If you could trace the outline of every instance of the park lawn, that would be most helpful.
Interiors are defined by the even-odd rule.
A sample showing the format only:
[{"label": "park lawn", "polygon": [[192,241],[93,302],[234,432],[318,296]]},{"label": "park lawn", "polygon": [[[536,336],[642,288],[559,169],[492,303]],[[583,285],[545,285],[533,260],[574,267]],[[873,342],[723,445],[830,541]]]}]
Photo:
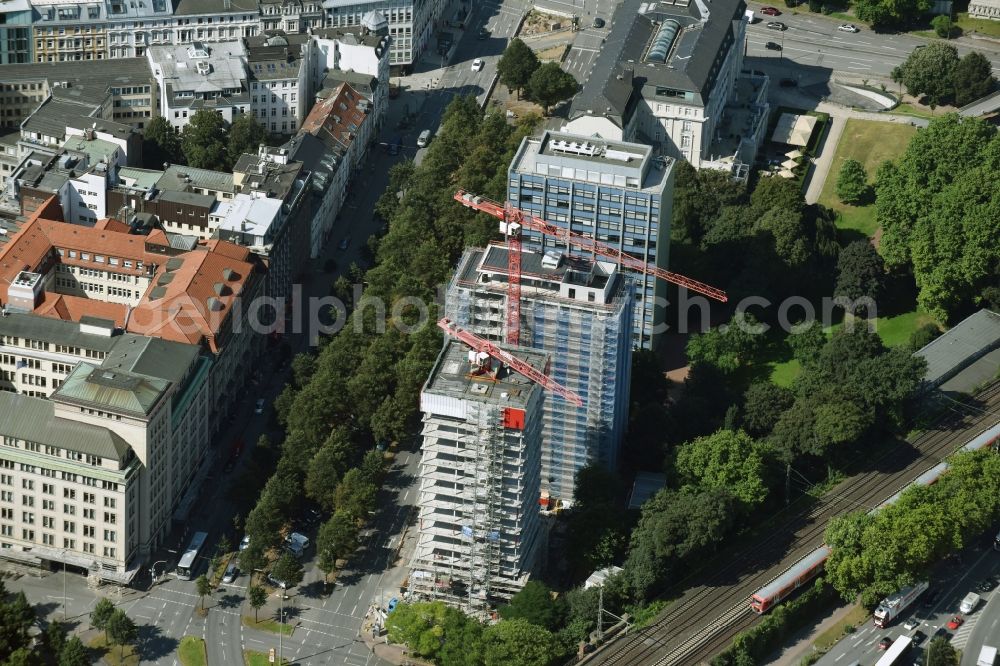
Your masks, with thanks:
[{"label": "park lawn", "polygon": [[113,645],[109,644],[102,633],[89,642],[88,646],[102,655],[104,663],[110,666],[138,666],[140,660],[140,656],[134,646],[128,645],[124,646],[124,652],[121,646]]},{"label": "park lawn", "polygon": [[771,373],[770,377],[771,381],[780,386],[787,388],[791,387],[794,380],[798,377],[801,372],[801,363],[796,359],[789,359],[789,360],[770,364],[771,368]]},{"label": "park lawn", "polygon": [[[926,324],[937,324],[936,320],[930,315],[915,309],[910,311],[887,317],[879,317],[875,319],[875,329],[887,347],[903,345],[907,344],[912,333]],[[842,321],[827,329],[831,332],[839,330],[844,325]]]},{"label": "park lawn", "polygon": [[842,165],[846,159],[854,159],[862,163],[871,181],[878,167],[886,160],[898,158],[902,154],[916,130],[912,125],[853,119],[848,119],[833,159],[830,170],[818,202],[838,212],[837,228],[845,230],[853,230],[872,238],[877,229],[874,206],[852,206],[841,203],[836,195],[836,181]]},{"label": "park lawn", "polygon": [[915,106],[909,103],[901,103],[892,109],[891,113],[902,115],[907,115],[930,120],[935,118],[938,116],[933,112],[928,109],[928,108]]},{"label": "park lawn", "polygon": [[[269,661],[269,654],[251,650],[244,650],[244,661],[247,666],[273,666]],[[283,664],[289,664],[288,660],[283,657],[281,660]]]},{"label": "park lawn", "polygon": [[976,32],[987,36],[1000,37],[1000,23],[990,20],[970,18],[967,12],[958,12],[955,24],[965,33],[972,32]]},{"label": "park lawn", "polygon": [[282,624],[271,618],[263,618],[255,622],[254,618],[249,616],[243,616],[242,621],[243,625],[252,628],[273,633],[281,633],[285,635],[291,635],[295,627],[287,623]]},{"label": "park lawn", "polygon": [[192,636],[185,636],[181,641],[178,650],[178,658],[182,666],[207,666],[207,655],[205,643],[203,639]]}]

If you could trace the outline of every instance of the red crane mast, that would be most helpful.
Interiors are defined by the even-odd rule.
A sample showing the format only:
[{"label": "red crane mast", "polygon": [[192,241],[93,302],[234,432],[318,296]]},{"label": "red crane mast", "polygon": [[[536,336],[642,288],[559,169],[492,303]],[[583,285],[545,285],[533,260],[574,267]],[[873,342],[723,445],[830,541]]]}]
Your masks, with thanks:
[{"label": "red crane mast", "polygon": [[[511,331],[517,332],[517,317],[514,315],[515,327],[511,329],[512,307],[519,309],[520,283],[520,230],[524,228],[552,237],[563,240],[571,245],[594,254],[612,259],[627,268],[665,280],[725,303],[728,299],[725,291],[676,273],[659,268],[596,240],[559,227],[508,204],[503,204],[460,190],[453,196],[456,201],[475,210],[487,213],[503,221],[501,228],[508,238],[509,285],[507,321],[508,329],[508,340]],[[512,257],[516,249],[517,258]],[[516,237],[516,244],[510,241]],[[516,288],[517,298],[513,296]]]},{"label": "red crane mast", "polygon": [[485,352],[495,359],[507,365],[517,372],[538,384],[547,390],[557,394],[569,402],[579,407],[583,406],[583,400],[576,394],[525,362],[490,342],[462,328],[447,318],[443,318],[436,323],[446,334],[461,341],[477,352]]}]

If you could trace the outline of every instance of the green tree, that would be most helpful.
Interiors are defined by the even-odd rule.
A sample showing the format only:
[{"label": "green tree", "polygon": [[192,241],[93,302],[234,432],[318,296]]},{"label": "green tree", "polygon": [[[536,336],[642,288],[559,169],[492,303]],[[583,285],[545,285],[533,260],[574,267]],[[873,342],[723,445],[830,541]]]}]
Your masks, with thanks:
[{"label": "green tree", "polygon": [[623,567],[622,575],[635,599],[646,600],[662,589],[681,564],[711,552],[727,535],[736,521],[735,499],[727,490],[686,488],[678,491],[665,488],[643,505],[639,523],[632,532],[629,553]]},{"label": "green tree", "polygon": [[182,134],[181,145],[188,164],[193,167],[221,171],[225,171],[229,169],[226,144],[228,134],[225,122],[219,113],[207,109],[201,109],[193,114],[184,128]]},{"label": "green tree", "polygon": [[255,612],[255,624],[258,620],[258,612],[267,602],[268,595],[265,589],[260,586],[250,586],[247,592],[249,602]]},{"label": "green tree", "polygon": [[484,662],[485,666],[547,666],[562,656],[560,647],[551,632],[547,629],[533,624],[522,618],[504,620],[485,629],[482,638]]},{"label": "green tree", "polygon": [[885,277],[885,266],[882,258],[869,240],[859,240],[849,244],[840,252],[837,265],[837,280],[834,292],[835,296],[843,296],[852,300],[866,298],[876,301],[880,295]]},{"label": "green tree", "polygon": [[176,129],[162,116],[157,115],[148,122],[143,132],[143,162],[149,168],[162,169],[164,163],[178,164],[184,162],[184,154],[181,148],[181,139]]},{"label": "green tree", "polygon": [[958,63],[953,72],[952,80],[955,92],[955,105],[961,107],[967,105],[989,94],[995,86],[996,80],[992,73],[992,67],[990,62],[983,54],[974,51],[965,55]]},{"label": "green tree", "polygon": [[[0,594],[0,654],[10,654],[21,648],[29,645],[28,631],[35,621],[36,615],[34,608],[29,604],[23,592],[18,592],[10,601],[2,602],[4,595]],[[0,593],[6,593],[4,589],[0,586]]]},{"label": "green tree", "polygon": [[319,504],[326,512],[332,512],[336,505],[336,492],[339,484],[350,466],[357,447],[349,440],[349,434],[345,428],[336,428],[328,437],[309,465],[305,485],[306,495]]},{"label": "green tree", "polygon": [[752,315],[744,313],[743,317],[737,316],[728,324],[717,327],[704,333],[692,335],[689,339],[686,348],[687,357],[690,363],[706,363],[714,366],[724,373],[732,373],[751,363],[763,341],[763,336],[758,328],[758,323]]},{"label": "green tree", "polygon": [[50,621],[46,629],[46,645],[53,659],[57,659],[61,653],[66,642],[66,633],[61,623],[54,621]]},{"label": "green tree", "polygon": [[906,87],[908,94],[915,96],[926,96],[930,103],[939,105],[954,95],[953,74],[959,62],[957,51],[953,45],[933,41],[924,48],[914,50],[902,64],[893,69],[890,78]]},{"label": "green tree", "polygon": [[926,666],[958,666],[960,662],[958,653],[947,637],[936,637],[930,643],[928,647],[927,654]]},{"label": "green tree", "polygon": [[934,340],[941,335],[941,330],[936,324],[928,323],[915,330],[911,335],[909,341],[909,347],[912,351],[916,351],[922,348]]},{"label": "green tree", "polygon": [[256,156],[260,145],[266,141],[267,135],[266,129],[257,120],[252,114],[242,114],[234,120],[229,129],[227,150],[230,165],[234,165],[245,152]]},{"label": "green tree", "polygon": [[294,556],[289,553],[283,553],[273,566],[271,573],[274,578],[285,583],[287,588],[295,587],[301,582],[304,576],[304,571],[302,565]]},{"label": "green tree", "polygon": [[522,40],[515,38],[509,42],[497,65],[497,70],[501,82],[511,91],[515,91],[518,95],[528,85],[532,75],[539,67],[540,63],[536,55]]},{"label": "green tree", "polygon": [[12,653],[2,662],[3,666],[39,666],[42,662],[40,656],[33,650],[27,647],[23,647],[16,650]]},{"label": "green tree", "polygon": [[58,659],[58,666],[90,666],[91,660],[89,653],[78,636],[74,635],[68,639],[62,649]]},{"label": "green tree", "polygon": [[355,551],[358,545],[358,528],[357,521],[345,511],[336,511],[320,528],[317,538],[317,548],[319,567],[328,575],[334,571],[337,559],[346,559]]},{"label": "green tree", "polygon": [[126,614],[124,610],[116,608],[108,620],[106,629],[108,637],[113,645],[119,645],[121,648],[121,655],[124,659],[124,646],[133,643],[137,636],[137,628],[135,624]]},{"label": "green tree", "polygon": [[366,517],[369,511],[374,510],[377,487],[372,483],[364,478],[360,470],[352,467],[345,475],[336,489],[335,496],[336,511],[343,511],[356,520],[360,520]]},{"label": "green tree", "polygon": [[204,610],[204,597],[212,593],[212,585],[208,578],[204,575],[200,575],[196,580],[196,590],[200,600],[201,609]]},{"label": "green tree", "polygon": [[385,459],[382,452],[377,449],[369,449],[365,454],[358,469],[364,479],[377,486],[381,484],[382,479],[385,469]]},{"label": "green tree", "polygon": [[519,592],[512,597],[509,604],[501,607],[499,611],[502,620],[511,620],[519,618],[538,626],[546,628],[551,630],[561,624],[564,609],[562,605],[553,598],[551,590],[542,582],[531,580]]},{"label": "green tree", "polygon": [[859,161],[852,159],[846,159],[841,166],[836,184],[836,193],[841,202],[856,205],[860,205],[866,202],[870,198],[871,189],[867,181],[867,175],[863,166]]},{"label": "green tree", "polygon": [[532,73],[527,86],[532,99],[543,106],[543,114],[547,115],[550,107],[573,96],[577,90],[578,84],[572,75],[562,70],[558,62],[553,61],[542,64]]},{"label": "green tree", "polygon": [[266,566],[267,560],[264,554],[262,546],[256,543],[252,539],[248,547],[238,553],[238,559],[241,569],[247,572],[252,580],[254,572],[262,569]]},{"label": "green tree", "polygon": [[680,447],[677,452],[676,471],[683,482],[709,489],[726,489],[747,506],[752,507],[763,502],[769,492],[764,477],[764,462],[759,447],[749,435],[742,431],[720,430],[714,434],[696,439]]},{"label": "green tree", "polygon": [[793,404],[795,397],[791,390],[777,385],[770,381],[762,380],[751,384],[745,392],[742,413],[742,424],[747,433],[755,437],[762,437],[770,433],[781,414]]},{"label": "green tree", "polygon": [[299,353],[293,358],[291,366],[293,379],[295,386],[300,389],[306,385],[316,371],[316,355],[309,353]]},{"label": "green tree", "polygon": [[943,38],[949,38],[953,28],[953,22],[950,16],[942,14],[934,17],[931,21],[931,25],[938,37]]},{"label": "green tree", "polygon": [[106,641],[108,637],[108,622],[116,610],[114,605],[108,598],[101,598],[94,607],[90,614],[91,623],[94,628],[105,631]]}]

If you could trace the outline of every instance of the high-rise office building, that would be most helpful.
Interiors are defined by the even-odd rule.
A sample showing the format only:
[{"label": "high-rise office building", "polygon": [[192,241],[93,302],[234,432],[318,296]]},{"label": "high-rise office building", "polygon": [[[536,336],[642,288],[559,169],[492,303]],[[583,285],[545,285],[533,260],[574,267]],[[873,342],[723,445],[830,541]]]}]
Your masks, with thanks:
[{"label": "high-rise office building", "polygon": [[[429,598],[441,599],[475,613],[506,601],[523,587],[535,568],[541,546],[540,518],[537,508],[543,388],[485,355],[474,352],[458,341],[447,341],[420,395],[423,417],[418,538],[411,562],[410,591]],[[506,349],[539,371],[545,369],[546,355],[516,346]]]},{"label": "high-rise office building", "polygon": [[[614,263],[573,258],[555,250],[544,255],[524,250],[521,257],[520,345],[548,353],[551,360],[547,375],[584,399],[584,406],[579,408],[555,395],[545,400],[541,454],[541,492],[558,499],[572,499],[577,470],[597,460],[614,469],[627,420],[632,346],[633,288]],[[508,255],[505,246],[494,245],[466,250],[446,294],[446,315],[456,323],[482,337],[495,341],[503,340],[508,279]]]},{"label": "high-rise office building", "polygon": [[[509,168],[508,198],[512,204],[557,226],[593,238],[622,252],[664,269],[668,267],[673,185],[673,158],[655,157],[650,146],[547,131],[540,137],[524,138]],[[656,345],[657,329],[665,320],[666,285],[652,276],[625,269],[635,284],[635,300],[633,346],[649,349]],[[524,234],[525,247],[538,250],[565,249],[565,242],[527,230]]]}]

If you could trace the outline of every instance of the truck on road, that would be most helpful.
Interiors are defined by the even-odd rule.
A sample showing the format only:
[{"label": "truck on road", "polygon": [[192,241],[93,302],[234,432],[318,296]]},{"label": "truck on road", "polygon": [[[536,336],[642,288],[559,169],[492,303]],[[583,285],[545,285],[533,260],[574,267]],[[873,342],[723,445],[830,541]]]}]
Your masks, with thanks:
[{"label": "truck on road", "polygon": [[880,628],[885,628],[920,596],[929,587],[929,583],[925,581],[902,589],[898,592],[882,600],[874,613],[874,625]]},{"label": "truck on road", "polygon": [[977,662],[977,666],[994,666],[998,648],[984,645],[981,649]]}]

